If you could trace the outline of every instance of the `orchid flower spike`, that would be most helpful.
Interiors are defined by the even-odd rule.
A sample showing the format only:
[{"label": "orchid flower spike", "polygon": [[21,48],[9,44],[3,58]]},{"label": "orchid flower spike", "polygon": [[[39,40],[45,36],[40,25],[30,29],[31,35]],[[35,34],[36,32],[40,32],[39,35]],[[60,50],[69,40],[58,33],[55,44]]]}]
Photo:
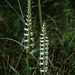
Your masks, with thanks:
[{"label": "orchid flower spike", "polygon": [[46,24],[44,22],[41,30],[43,32],[39,35],[41,36],[40,39],[40,58],[39,56],[40,60],[40,72],[45,74],[47,72],[48,68],[48,47],[49,43],[48,38],[46,35]]},{"label": "orchid flower spike", "polygon": [[31,8],[31,2],[32,4],[31,0],[27,0],[28,2],[28,9],[26,17],[27,17],[26,20],[24,31],[25,31],[24,36],[27,38],[23,41],[25,42],[25,46],[24,46],[26,50],[26,51],[30,52],[27,50],[29,50],[31,46],[33,49],[34,45],[34,41],[33,34],[31,26],[32,26],[32,15],[31,10],[32,6]]}]

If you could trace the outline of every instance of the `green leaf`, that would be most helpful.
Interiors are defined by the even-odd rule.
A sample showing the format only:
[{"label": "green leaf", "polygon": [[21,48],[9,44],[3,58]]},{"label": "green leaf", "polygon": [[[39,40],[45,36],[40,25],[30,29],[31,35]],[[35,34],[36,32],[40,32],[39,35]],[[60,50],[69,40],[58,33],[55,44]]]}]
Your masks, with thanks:
[{"label": "green leaf", "polygon": [[[34,49],[29,53],[32,54],[35,56],[38,56],[40,51],[40,48],[38,47]],[[30,57],[31,58],[33,58],[31,54]]]},{"label": "green leaf", "polygon": [[51,60],[49,58],[49,63],[50,63],[54,71],[55,71],[54,68],[55,68]]},{"label": "green leaf", "polygon": [[[29,67],[30,74],[29,72],[30,75],[32,71],[36,69],[36,67]],[[21,66],[24,68],[25,73],[27,73],[27,65],[23,66],[25,65]]]},{"label": "green leaf", "polygon": [[19,18],[15,20],[14,23],[14,27],[13,27],[12,31],[16,37],[20,31],[20,19]]},{"label": "green leaf", "polygon": [[18,75],[22,75],[15,69],[8,63],[8,64],[13,71]]}]

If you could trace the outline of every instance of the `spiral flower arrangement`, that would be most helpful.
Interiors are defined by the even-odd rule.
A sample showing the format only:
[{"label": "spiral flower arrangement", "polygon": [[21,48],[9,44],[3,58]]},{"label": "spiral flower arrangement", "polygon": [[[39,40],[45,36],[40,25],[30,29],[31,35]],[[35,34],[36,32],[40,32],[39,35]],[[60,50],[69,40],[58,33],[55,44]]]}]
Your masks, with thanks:
[{"label": "spiral flower arrangement", "polygon": [[[26,0],[28,1],[28,5],[27,16],[25,17],[27,17],[24,30],[25,31],[24,36],[25,37],[27,38],[25,39],[24,40],[24,49],[26,50],[27,58],[27,75],[29,75],[29,55],[31,51],[31,50],[34,46],[34,41],[32,27],[32,16],[31,12],[32,4],[31,0]],[[40,39],[40,72],[43,73],[45,74],[43,75],[45,75],[46,71],[47,73],[48,67],[48,47],[49,43],[48,38],[46,35],[46,25],[47,24],[43,23],[42,32],[43,33],[39,35],[41,36]]]},{"label": "spiral flower arrangement", "polygon": [[47,24],[43,23],[42,32],[43,33],[39,35],[41,35],[40,40],[40,72],[43,73],[45,74],[43,75],[45,75],[46,71],[47,73],[48,67],[48,47],[49,43],[48,38],[46,35],[46,25]]},{"label": "spiral flower arrangement", "polygon": [[[27,23],[25,23],[26,27],[23,29],[27,32],[23,34],[25,35],[24,36],[27,38],[24,40],[25,44],[24,48],[25,48],[27,52],[31,52],[29,50],[31,46],[33,49],[34,45],[33,41],[34,43],[34,41],[32,29],[32,21],[31,8],[31,0],[27,0],[28,2],[28,7],[27,16],[27,20],[26,18]],[[32,44],[31,45],[31,43],[32,43]]]},{"label": "spiral flower arrangement", "polygon": [[26,25],[24,29],[25,30],[24,37],[25,35],[26,39],[24,39],[24,49],[26,50],[27,56],[27,75],[29,75],[29,55],[32,47],[33,49],[34,45],[34,41],[32,29],[32,20],[31,7],[31,2],[32,4],[31,0],[27,0],[28,2],[28,7],[27,16],[25,17],[27,17],[26,21],[28,22],[24,24]]}]

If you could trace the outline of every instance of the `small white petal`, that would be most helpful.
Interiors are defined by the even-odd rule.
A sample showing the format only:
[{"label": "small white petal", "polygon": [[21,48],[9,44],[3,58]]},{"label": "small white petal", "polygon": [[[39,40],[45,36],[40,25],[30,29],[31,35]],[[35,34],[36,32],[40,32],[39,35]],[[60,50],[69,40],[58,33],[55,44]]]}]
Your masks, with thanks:
[{"label": "small white petal", "polygon": [[43,36],[43,34],[39,34],[42,36]]},{"label": "small white petal", "polygon": [[28,42],[28,40],[24,40],[24,42]]},{"label": "small white petal", "polygon": [[28,17],[30,16],[26,15],[28,19]]},{"label": "small white petal", "polygon": [[26,19],[27,21],[29,20],[27,19]]},{"label": "small white petal", "polygon": [[45,64],[46,65],[48,65],[48,61],[46,59]]},{"label": "small white petal", "polygon": [[41,31],[44,32],[44,30]]},{"label": "small white petal", "polygon": [[50,43],[46,43],[47,47],[49,44]]},{"label": "small white petal", "polygon": [[45,54],[48,55],[48,51],[46,51]]},{"label": "small white petal", "polygon": [[30,26],[32,23],[29,23]]},{"label": "small white petal", "polygon": [[34,3],[33,1],[32,3]]},{"label": "small white petal", "polygon": [[34,7],[33,5],[32,7]]},{"label": "small white petal", "polygon": [[31,20],[27,20],[30,22],[31,22]]},{"label": "small white petal", "polygon": [[48,68],[49,67],[45,67],[45,72],[47,72]]},{"label": "small white petal", "polygon": [[26,46],[25,45],[25,49],[28,49],[30,47]]},{"label": "small white petal", "polygon": [[49,42],[49,40],[46,40],[46,42]]},{"label": "small white petal", "polygon": [[44,53],[42,52],[40,52],[40,55],[44,55]]},{"label": "small white petal", "polygon": [[27,15],[26,15],[27,17],[29,16]]},{"label": "small white petal", "polygon": [[48,69],[48,67],[44,67],[47,69]]},{"label": "small white petal", "polygon": [[48,39],[47,35],[45,38]]},{"label": "small white petal", "polygon": [[42,39],[44,39],[44,37],[39,38]]},{"label": "small white petal", "polygon": [[31,38],[32,41],[34,41],[34,38]]},{"label": "small white petal", "polygon": [[43,57],[40,57],[40,60],[43,60]]},{"label": "small white petal", "polygon": [[44,46],[44,44],[40,44],[40,46]]},{"label": "small white petal", "polygon": [[29,26],[27,25],[29,24],[25,23],[26,26]]},{"label": "small white petal", "polygon": [[47,59],[45,60],[48,60],[48,56],[44,57]]},{"label": "small white petal", "polygon": [[42,69],[40,69],[40,72],[44,72],[44,70]]},{"label": "small white petal", "polygon": [[42,61],[41,63],[40,61],[40,65],[43,65]]},{"label": "small white petal", "polygon": [[32,16],[26,15],[28,19],[29,18]]},{"label": "small white petal", "polygon": [[47,47],[44,49],[48,50],[50,48]]},{"label": "small white petal", "polygon": [[32,49],[34,47],[34,43],[30,45],[32,46]]},{"label": "small white petal", "polygon": [[44,50],[44,48],[40,48],[40,50]]},{"label": "small white petal", "polygon": [[33,36],[33,32],[31,32],[31,36]]},{"label": "small white petal", "polygon": [[41,43],[45,42],[43,41],[45,40],[40,40]]},{"label": "small white petal", "polygon": [[24,33],[25,36],[27,36],[29,35]]},{"label": "small white petal", "polygon": [[25,19],[29,22],[31,22],[31,20]]},{"label": "small white petal", "polygon": [[28,29],[24,28],[24,30],[28,31]]}]

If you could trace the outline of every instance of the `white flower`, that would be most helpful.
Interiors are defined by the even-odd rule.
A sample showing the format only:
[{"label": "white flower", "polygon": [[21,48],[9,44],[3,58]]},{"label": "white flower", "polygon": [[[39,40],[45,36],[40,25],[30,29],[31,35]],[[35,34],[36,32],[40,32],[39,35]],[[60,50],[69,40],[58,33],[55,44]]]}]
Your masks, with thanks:
[{"label": "white flower", "polygon": [[48,68],[49,67],[45,67],[45,72],[47,72]]},{"label": "white flower", "polygon": [[44,48],[47,50],[48,50],[48,47]]},{"label": "white flower", "polygon": [[28,19],[29,18],[32,16],[26,15]]},{"label": "white flower", "polygon": [[26,20],[27,22],[31,22],[31,20],[27,19]]},{"label": "white flower", "polygon": [[24,30],[28,31],[28,29],[24,28]]},{"label": "white flower", "polygon": [[43,65],[42,61],[41,63],[40,61],[40,65]]},{"label": "white flower", "polygon": [[29,35],[24,33],[24,36],[28,36]]},{"label": "white flower", "polygon": [[32,23],[29,23],[30,26]]},{"label": "white flower", "polygon": [[47,35],[45,38],[48,39]]},{"label": "white flower", "polygon": [[44,57],[47,59],[45,60],[48,60],[48,56]]},{"label": "white flower", "polygon": [[44,46],[44,44],[40,44],[40,46]]},{"label": "white flower", "polygon": [[26,26],[29,26],[27,25],[29,24],[25,23]]},{"label": "white flower", "polygon": [[42,39],[44,39],[44,37],[39,38]]},{"label": "white flower", "polygon": [[43,37],[40,38],[40,65],[41,67],[40,72],[47,72],[48,68],[47,65],[48,67],[48,47],[49,43],[48,38],[46,35],[45,24],[44,22],[42,29],[42,34],[39,34]]},{"label": "white flower", "polygon": [[41,48],[39,49],[43,51],[44,49],[45,48]]},{"label": "white flower", "polygon": [[44,30],[41,31],[44,32]]},{"label": "white flower", "polygon": [[46,65],[48,65],[48,61],[46,59],[45,64]]},{"label": "white flower", "polygon": [[34,43],[30,45],[32,46],[32,49],[34,47]]},{"label": "white flower", "polygon": [[40,57],[41,60],[43,60],[43,57]]},{"label": "white flower", "polygon": [[34,41],[34,38],[31,38],[32,41]]},{"label": "white flower", "polygon": [[40,51],[40,55],[43,55],[45,53],[41,52]]},{"label": "white flower", "polygon": [[32,7],[34,7],[33,5]]},{"label": "white flower", "polygon": [[28,40],[23,40],[26,42],[28,42]]},{"label": "white flower", "polygon": [[40,69],[40,72],[44,72],[44,70],[42,69]]},{"label": "white flower", "polygon": [[47,39],[46,42],[49,42]]},{"label": "white flower", "polygon": [[31,36],[33,36],[33,32],[31,32]]},{"label": "white flower", "polygon": [[46,43],[47,47],[49,44],[50,43]]},{"label": "white flower", "polygon": [[42,36],[45,34],[40,34]]},{"label": "white flower", "polygon": [[43,41],[45,40],[40,40],[41,43],[45,42]]},{"label": "white flower", "polygon": [[48,51],[46,51],[45,54],[48,55]]},{"label": "white flower", "polygon": [[28,49],[30,47],[26,46],[25,45],[25,49]]}]

